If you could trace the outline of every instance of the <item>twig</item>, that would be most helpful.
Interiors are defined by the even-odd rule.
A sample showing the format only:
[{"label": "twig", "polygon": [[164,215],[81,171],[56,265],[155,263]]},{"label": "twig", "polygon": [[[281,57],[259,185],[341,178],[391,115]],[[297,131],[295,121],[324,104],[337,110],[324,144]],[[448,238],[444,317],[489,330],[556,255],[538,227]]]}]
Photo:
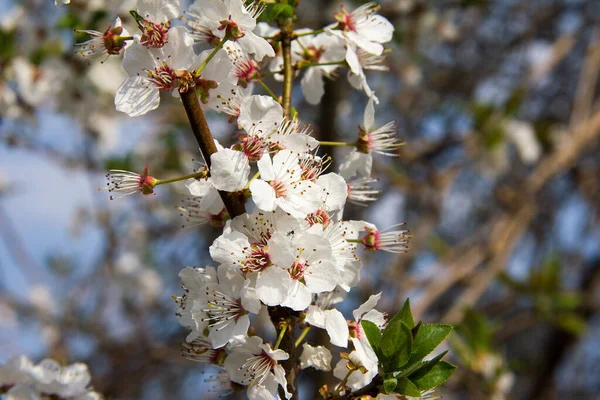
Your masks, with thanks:
[{"label": "twig", "polygon": [[[210,172],[211,162],[211,155],[217,152],[217,148],[199,103],[195,90],[192,89],[185,92],[179,92],[194,135],[204,158],[206,164]],[[229,192],[219,191],[219,194],[231,219],[245,213],[245,202],[243,193],[239,192]]]}]

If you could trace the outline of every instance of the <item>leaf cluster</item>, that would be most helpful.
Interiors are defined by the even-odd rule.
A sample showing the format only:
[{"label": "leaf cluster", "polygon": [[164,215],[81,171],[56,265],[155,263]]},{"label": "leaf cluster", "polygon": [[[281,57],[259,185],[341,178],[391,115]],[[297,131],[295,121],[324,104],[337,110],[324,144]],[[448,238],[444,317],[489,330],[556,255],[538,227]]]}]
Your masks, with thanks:
[{"label": "leaf cluster", "polygon": [[364,320],[361,323],[370,344],[378,357],[380,374],[383,378],[383,388],[386,394],[395,393],[413,397],[421,397],[422,393],[443,384],[453,373],[457,367],[441,359],[446,355],[446,351],[429,360],[423,360],[429,354],[445,339],[452,330],[452,326],[441,324],[425,324],[420,321],[415,324],[410,307],[410,301],[407,299],[402,308],[390,321],[382,332],[377,325],[370,321]]}]

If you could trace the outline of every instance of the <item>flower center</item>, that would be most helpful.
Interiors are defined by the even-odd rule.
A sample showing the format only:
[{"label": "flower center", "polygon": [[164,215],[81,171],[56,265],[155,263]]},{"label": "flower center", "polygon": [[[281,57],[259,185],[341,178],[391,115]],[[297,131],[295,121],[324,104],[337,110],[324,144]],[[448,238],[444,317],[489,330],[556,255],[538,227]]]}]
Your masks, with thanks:
[{"label": "flower center", "polygon": [[234,70],[234,74],[238,79],[238,83],[244,88],[246,88],[248,83],[254,80],[257,80],[261,78],[260,72],[260,68],[256,61],[249,59],[238,59],[235,63]]},{"label": "flower center", "polygon": [[271,264],[267,246],[262,244],[253,244],[246,252],[246,258],[244,261],[244,265],[241,269],[243,273],[252,272],[256,272],[261,271],[268,267]]},{"label": "flower center", "polygon": [[282,182],[277,180],[273,180],[269,183],[275,191],[276,197],[284,197],[287,193],[287,189],[286,185]]},{"label": "flower center", "polygon": [[167,43],[168,39],[168,31],[171,26],[171,22],[155,23],[145,20],[142,23],[142,27],[144,32],[140,39],[140,43],[145,46],[150,47],[156,48],[163,47]]},{"label": "flower center", "polygon": [[240,371],[244,371],[244,375],[243,384],[252,386],[262,384],[271,370],[277,363],[268,354],[263,351],[261,354],[248,358],[239,369]]},{"label": "flower center", "polygon": [[307,216],[306,218],[308,222],[311,226],[315,224],[321,224],[325,227],[328,225],[331,219],[327,212],[322,209],[320,209],[315,212],[308,215]]},{"label": "flower center", "polygon": [[364,128],[360,126],[359,127],[359,137],[356,143],[356,147],[359,152],[365,153],[369,153],[371,149],[371,142],[369,132]]},{"label": "flower center", "polygon": [[325,50],[325,46],[316,47],[313,45],[309,45],[304,52],[304,58],[311,62],[318,62],[323,54]]},{"label": "flower center", "polygon": [[339,29],[344,30],[356,31],[356,25],[354,19],[353,19],[351,14],[346,11],[342,5],[341,10],[341,12],[336,14],[335,15],[335,19],[338,21],[339,25]]},{"label": "flower center", "polygon": [[165,63],[163,62],[162,66],[156,67],[154,71],[147,71],[148,77],[151,82],[159,89],[164,90],[173,90],[175,87],[175,83],[177,79],[177,75],[175,71]]},{"label": "flower center", "polygon": [[248,158],[249,162],[257,161],[261,158],[264,152],[264,146],[263,142],[259,137],[255,135],[239,134],[238,138],[240,142],[236,145],[236,149],[243,152]]},{"label": "flower center", "polygon": [[308,265],[306,262],[294,261],[293,265],[292,266],[289,271],[291,277],[295,280],[300,280],[303,278],[304,272],[308,267]]}]

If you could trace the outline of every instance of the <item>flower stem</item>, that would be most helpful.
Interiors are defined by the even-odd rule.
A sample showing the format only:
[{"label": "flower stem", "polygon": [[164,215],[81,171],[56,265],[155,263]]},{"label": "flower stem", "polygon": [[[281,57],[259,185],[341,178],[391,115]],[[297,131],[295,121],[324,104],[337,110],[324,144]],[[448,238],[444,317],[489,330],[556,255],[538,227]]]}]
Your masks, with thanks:
[{"label": "flower stem", "polygon": [[261,80],[257,80],[260,85],[267,93],[269,95],[277,101],[279,101],[279,99],[277,95]]},{"label": "flower stem", "polygon": [[355,143],[343,142],[322,141],[320,141],[319,144],[323,146],[337,146],[341,147],[346,146],[356,146],[356,144]]},{"label": "flower stem", "polygon": [[199,76],[211,60],[216,54],[224,45],[228,39],[226,35],[213,50],[208,56],[195,71],[195,75]]},{"label": "flower stem", "polygon": [[277,340],[275,344],[274,349],[278,349],[285,334],[287,330],[289,322],[290,321],[286,320],[283,323],[283,324],[279,333]]},{"label": "flower stem", "polygon": [[362,240],[358,239],[347,239],[345,240],[349,243],[356,243],[361,244],[363,243]]},{"label": "flower stem", "polygon": [[334,394],[335,397],[339,397],[341,390],[343,390],[343,389],[347,383],[350,376],[356,369],[350,369],[344,378],[336,388]]},{"label": "flower stem", "polygon": [[324,29],[317,29],[319,30],[315,30],[307,32],[296,34],[298,33],[293,33],[292,35],[292,39],[295,39],[299,37],[311,35],[316,35],[324,32]]},{"label": "flower stem", "polygon": [[299,69],[313,67],[319,66],[340,65],[347,65],[346,61],[344,60],[339,60],[341,61],[325,62],[321,63],[317,62],[313,63],[300,63],[298,67]]},{"label": "flower stem", "polygon": [[244,187],[244,190],[249,188],[252,181],[260,177],[260,172],[257,172],[248,182]]},{"label": "flower stem", "polygon": [[302,342],[310,330],[311,328],[310,324],[309,326],[306,326],[301,333],[295,343],[295,347],[298,347]]},{"label": "flower stem", "polygon": [[200,178],[206,176],[206,171],[200,171],[202,172],[198,172],[189,174],[182,176],[166,179],[162,180],[160,179],[156,179],[155,184],[157,186],[163,184],[171,183],[184,180],[191,178]]},{"label": "flower stem", "polygon": [[[186,91],[180,91],[180,96],[190,123],[194,136],[197,141],[209,171],[211,166],[211,155],[217,152],[217,148],[208,125],[205,118],[196,94],[194,89]],[[219,191],[219,194],[231,219],[245,213],[245,199],[242,192],[229,192]]]}]

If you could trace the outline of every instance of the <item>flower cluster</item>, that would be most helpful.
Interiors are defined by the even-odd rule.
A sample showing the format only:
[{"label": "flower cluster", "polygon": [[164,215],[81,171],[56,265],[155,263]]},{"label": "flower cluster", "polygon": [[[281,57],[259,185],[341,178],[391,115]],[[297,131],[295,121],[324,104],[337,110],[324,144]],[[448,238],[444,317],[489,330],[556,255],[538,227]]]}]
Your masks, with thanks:
[{"label": "flower cluster", "polygon": [[22,400],[48,398],[70,400],[101,400],[101,396],[89,387],[91,378],[87,366],[81,363],[77,363],[63,367],[53,360],[49,359],[43,360],[37,365],[24,356],[18,356],[7,361],[5,365],[0,365],[0,394],[6,394],[6,399]]},{"label": "flower cluster", "polygon": [[[283,336],[294,336],[296,327],[324,329],[335,347],[352,350],[337,361],[332,373],[341,381],[334,390],[336,394],[353,392],[370,384],[378,375],[382,361],[363,326],[366,320],[381,334],[388,324],[386,315],[374,309],[382,293],[372,296],[354,312],[349,322],[336,307],[360,281],[361,260],[357,254],[361,250],[406,252],[409,238],[408,231],[394,227],[382,230],[365,221],[347,221],[342,218],[346,202],[365,205],[377,199],[372,173],[373,155],[395,156],[400,145],[394,121],[377,127],[374,108],[379,101],[367,82],[365,70],[384,70],[384,44],[392,39],[393,26],[378,13],[379,6],[370,2],[349,13],[344,7],[331,24],[318,31],[290,29],[294,9],[291,5],[233,0],[196,0],[186,12],[179,9],[179,0],[140,0],[133,14],[140,33],[123,39],[124,28],[109,28],[103,36],[108,49],[89,44],[82,55],[123,53],[123,66],[129,75],[115,94],[116,109],[136,117],[159,107],[161,91],[181,97],[195,132],[208,138],[199,142],[206,164],[200,172],[178,179],[162,180],[149,176],[147,167],[142,174],[114,171],[109,176],[108,191],[125,196],[136,193],[152,194],[157,185],[185,179],[191,196],[181,208],[193,224],[209,223],[224,229],[208,250],[216,266],[183,269],[180,274],[185,292],[177,298],[179,322],[190,331],[183,349],[185,357],[217,366],[222,369],[222,391],[245,385],[250,399],[291,398],[294,385],[287,381],[285,365],[291,360],[301,367],[331,371],[332,354],[324,347],[303,343],[303,352],[297,361],[289,344],[282,348]],[[291,108],[290,90],[279,97],[262,81],[264,69],[289,88],[296,72],[302,74],[301,88],[308,103],[318,104],[324,92],[324,78],[335,78],[342,67],[347,69],[350,84],[367,95],[364,119],[353,143],[319,142]],[[236,141],[228,149],[213,141],[209,130],[195,121],[203,119],[203,108],[226,114],[239,130]],[[268,314],[279,335],[275,343],[267,343],[250,327],[260,314]],[[337,173],[328,171],[330,158],[319,151],[325,145],[344,145],[352,147]],[[265,11],[278,21],[278,29],[256,20]],[[254,209],[249,212],[234,212],[230,201],[243,202],[242,209]],[[253,93],[260,85],[268,94]],[[185,26],[172,24],[178,16]],[[296,339],[301,345],[304,335]]]}]

